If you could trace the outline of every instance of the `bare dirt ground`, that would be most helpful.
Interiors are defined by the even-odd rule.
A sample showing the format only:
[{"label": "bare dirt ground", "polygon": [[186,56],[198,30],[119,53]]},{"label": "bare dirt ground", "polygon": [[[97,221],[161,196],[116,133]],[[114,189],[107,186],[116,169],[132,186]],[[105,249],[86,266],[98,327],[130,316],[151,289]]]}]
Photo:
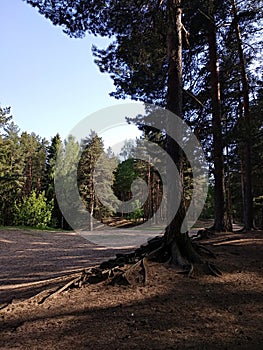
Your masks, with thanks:
[{"label": "bare dirt ground", "polygon": [[211,239],[203,242],[218,256],[215,262],[221,269],[224,275],[219,278],[205,275],[197,271],[191,279],[186,277],[164,264],[150,263],[147,286],[111,286],[104,282],[94,285],[86,285],[79,289],[73,289],[47,299],[41,305],[34,295],[51,286],[65,283],[72,275],[89,266],[95,265],[113,255],[114,251],[109,249],[98,249],[81,237],[72,233],[9,230],[0,232],[0,349],[110,349],[245,349],[263,349],[263,307],[262,259],[263,253],[263,232],[224,234],[217,234]]}]

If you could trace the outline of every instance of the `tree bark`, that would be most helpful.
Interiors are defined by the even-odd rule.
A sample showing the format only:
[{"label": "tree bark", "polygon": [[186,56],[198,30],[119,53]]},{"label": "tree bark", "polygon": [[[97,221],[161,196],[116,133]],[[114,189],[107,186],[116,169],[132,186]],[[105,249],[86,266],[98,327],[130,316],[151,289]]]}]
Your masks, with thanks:
[{"label": "tree bark", "polygon": [[[226,231],[225,212],[225,200],[224,177],[223,145],[222,136],[222,127],[221,104],[220,90],[219,71],[219,64],[217,54],[217,46],[216,27],[214,21],[213,6],[210,5],[210,10],[208,24],[207,36],[209,48],[210,75],[211,89],[212,118],[213,136],[213,150],[214,170],[215,192],[214,202],[215,208],[215,218],[213,228],[216,231]],[[212,5],[213,5],[213,0],[211,0]]]},{"label": "tree bark", "polygon": [[[182,21],[182,15],[181,0],[168,0],[168,14],[169,18],[167,40],[168,68],[167,101],[167,109],[181,118],[183,114],[182,107]],[[188,270],[190,275],[192,268],[192,263],[197,263],[201,262],[200,256],[195,251],[187,232],[182,232],[182,226],[186,213],[185,205],[182,191],[178,192],[178,186],[182,187],[181,183],[176,183],[176,177],[172,169],[169,169],[169,163],[167,169],[167,175],[169,187],[168,196],[168,213],[173,211],[172,205],[176,205],[174,201],[180,200],[178,211],[166,228],[164,237],[166,245],[170,248],[171,263],[180,265]],[[182,177],[182,151],[177,142],[167,135],[166,150],[176,165],[179,173],[179,182]],[[176,128],[178,138],[181,138],[180,130],[180,126],[175,124],[175,121],[168,117],[167,127],[168,131]],[[178,199],[176,193],[180,193],[181,197]]]},{"label": "tree bark", "polygon": [[[182,24],[181,19],[182,15],[181,0],[168,0],[168,25],[167,44],[168,66],[167,100],[167,109],[182,119]],[[185,210],[183,200],[181,199],[179,208],[171,223],[166,227],[166,238],[167,242],[171,242],[175,237],[179,242],[181,234],[180,230],[185,216]],[[166,150],[176,165],[180,174],[181,170],[181,154],[179,146],[171,137],[167,136]],[[176,184],[174,180],[176,175],[168,167],[167,172],[168,182],[170,186],[168,194],[168,211],[169,211],[175,197],[176,187],[180,184]],[[167,122],[167,129],[170,130],[175,127],[170,119]]]},{"label": "tree bark", "polygon": [[89,217],[89,230],[92,231],[94,230],[94,224],[93,219],[95,203],[94,183],[94,177],[93,179],[94,172],[93,155],[91,155],[90,167],[89,182],[89,187],[90,205],[89,212],[90,210]]},{"label": "tree bark", "polygon": [[242,91],[243,103],[243,107],[245,130],[244,129],[245,135],[243,136],[244,140],[244,145],[242,146],[241,157],[242,168],[241,175],[242,190],[243,200],[243,212],[244,230],[248,231],[254,228],[253,217],[253,202],[252,179],[251,152],[251,137],[250,133],[251,127],[250,106],[249,99],[249,86],[246,71],[246,66],[244,54],[240,29],[238,21],[238,12],[235,0],[232,0],[232,6],[234,18],[233,22],[237,43],[239,59],[239,64],[241,77]]}]

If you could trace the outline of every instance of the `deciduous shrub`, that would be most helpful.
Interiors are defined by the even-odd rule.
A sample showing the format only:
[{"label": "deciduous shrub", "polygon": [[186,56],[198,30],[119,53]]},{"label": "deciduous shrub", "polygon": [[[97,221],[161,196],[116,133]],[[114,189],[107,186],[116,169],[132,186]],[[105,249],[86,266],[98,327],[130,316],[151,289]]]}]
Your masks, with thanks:
[{"label": "deciduous shrub", "polygon": [[52,212],[53,208],[53,201],[48,203],[44,192],[37,195],[34,190],[28,197],[23,198],[21,202],[15,204],[15,216],[14,220],[16,225],[30,226],[43,229],[48,227],[51,221]]}]

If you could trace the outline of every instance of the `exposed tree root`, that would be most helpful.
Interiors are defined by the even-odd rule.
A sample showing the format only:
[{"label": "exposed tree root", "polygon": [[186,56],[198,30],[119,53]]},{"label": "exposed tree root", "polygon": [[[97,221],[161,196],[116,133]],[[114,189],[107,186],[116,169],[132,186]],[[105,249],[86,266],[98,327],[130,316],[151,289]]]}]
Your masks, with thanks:
[{"label": "exposed tree root", "polygon": [[207,272],[216,277],[218,277],[222,276],[222,273],[220,269],[219,271],[219,268],[215,265],[206,261],[205,263],[206,269],[207,267]]},{"label": "exposed tree root", "polygon": [[186,233],[181,235],[181,239],[174,240],[171,245],[171,256],[170,263],[175,266],[179,265],[182,269],[181,273],[191,278],[194,274],[196,266],[200,266],[204,273],[219,277],[223,274],[216,266],[208,261],[203,259],[202,254],[208,256],[214,259],[216,258],[215,254],[209,249],[203,245],[196,242],[189,238],[188,233]]},{"label": "exposed tree root", "polygon": [[156,237],[148,241],[148,243],[139,247],[131,253],[121,254],[116,254],[116,258],[101,263],[98,267],[94,267],[84,271],[65,284],[56,288],[50,289],[40,293],[34,297],[38,304],[45,302],[49,297],[53,297],[63,292],[73,288],[79,288],[86,284],[94,284],[104,282],[112,285],[116,284],[129,285],[134,285],[138,284],[143,285],[147,284],[148,270],[148,261],[154,261],[163,263],[168,262],[170,266],[179,266],[181,269],[180,273],[191,278],[194,275],[195,269],[198,265],[205,273],[218,277],[223,273],[213,264],[208,261],[203,259],[201,255],[205,255],[215,259],[215,255],[209,248],[192,241],[187,233],[182,235],[180,239],[174,240],[167,245],[165,241],[165,236],[160,237]]},{"label": "exposed tree root", "polygon": [[195,248],[200,254],[204,253],[211,257],[211,258],[216,259],[216,255],[209,249],[203,245],[199,244],[195,242],[191,243],[193,244]]},{"label": "exposed tree root", "polygon": [[125,272],[118,274],[111,279],[110,284],[122,284],[129,285],[142,284],[146,284],[147,282],[147,275],[148,271],[147,264],[147,259],[143,258],[136,263],[129,267]]},{"label": "exposed tree root", "polygon": [[209,239],[214,237],[215,236],[215,232],[217,232],[212,228],[206,228],[208,229],[203,229],[198,231],[196,235],[192,236],[193,239],[198,240]]},{"label": "exposed tree root", "polygon": [[183,268],[183,270],[178,272],[180,274],[184,275],[188,277],[192,277],[194,272],[194,265],[192,264],[187,264],[189,265],[185,265]]},{"label": "exposed tree root", "polygon": [[248,228],[244,227],[238,230],[234,231],[236,233],[247,233],[253,231],[257,231],[258,229],[257,227],[253,226],[250,228]]}]

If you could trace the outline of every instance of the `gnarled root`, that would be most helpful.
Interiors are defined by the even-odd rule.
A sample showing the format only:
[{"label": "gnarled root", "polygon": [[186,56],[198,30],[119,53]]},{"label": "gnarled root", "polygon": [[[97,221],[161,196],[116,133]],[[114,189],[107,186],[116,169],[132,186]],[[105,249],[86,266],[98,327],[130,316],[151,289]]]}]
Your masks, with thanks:
[{"label": "gnarled root", "polygon": [[216,255],[209,249],[203,245],[199,244],[195,242],[192,243],[198,253],[199,252],[201,254],[205,254],[209,256],[214,259],[216,259]]},{"label": "gnarled root", "polygon": [[148,274],[147,262],[146,258],[143,258],[136,263],[134,264],[130,267],[124,272],[120,273],[110,280],[110,284],[122,284],[127,285],[144,284],[144,286],[147,282],[147,272]]},{"label": "gnarled root", "polygon": [[217,266],[211,263],[206,261],[204,264],[205,267],[207,271],[207,273],[212,275],[213,276],[218,277],[222,276],[222,273]]},{"label": "gnarled root", "polygon": [[91,284],[105,282],[112,284],[121,284],[128,285],[141,284],[145,285],[147,283],[148,267],[148,261],[169,262],[170,266],[179,266],[181,269],[180,273],[192,278],[196,266],[201,266],[204,272],[217,277],[223,274],[214,264],[202,259],[202,254],[206,254],[215,259],[214,253],[204,246],[192,241],[189,237],[187,233],[175,237],[168,245],[164,237],[156,237],[152,239],[145,245],[143,245],[131,253],[123,254],[117,254],[115,259],[111,259],[102,263],[100,266],[83,271],[79,276],[75,277],[64,285],[54,289],[45,291],[36,296],[36,301],[41,304],[48,298],[59,294],[69,289],[78,288],[85,284]]},{"label": "gnarled root", "polygon": [[174,266],[176,265],[181,267],[183,269],[179,273],[187,275],[189,277],[193,276],[195,268],[195,266],[200,266],[205,273],[218,277],[222,275],[222,273],[216,266],[216,265],[211,263],[206,260],[203,260],[202,255],[204,254],[210,256],[208,257],[216,258],[215,254],[211,250],[204,246],[192,241],[187,233],[182,235],[180,239],[174,239],[170,244],[170,249],[171,253],[170,264]]}]

